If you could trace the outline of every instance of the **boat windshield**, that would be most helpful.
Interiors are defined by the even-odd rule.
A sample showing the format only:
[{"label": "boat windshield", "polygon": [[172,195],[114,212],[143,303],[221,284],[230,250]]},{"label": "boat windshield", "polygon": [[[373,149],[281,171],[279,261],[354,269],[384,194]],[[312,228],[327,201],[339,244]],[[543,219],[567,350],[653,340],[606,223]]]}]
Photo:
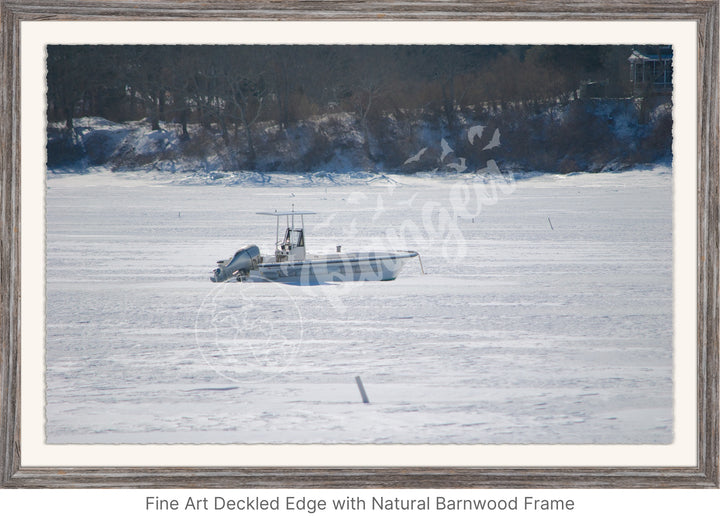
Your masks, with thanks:
[{"label": "boat windshield", "polygon": [[296,247],[304,246],[304,237],[302,229],[294,229],[288,228],[286,232],[285,238],[282,244],[289,246]]}]

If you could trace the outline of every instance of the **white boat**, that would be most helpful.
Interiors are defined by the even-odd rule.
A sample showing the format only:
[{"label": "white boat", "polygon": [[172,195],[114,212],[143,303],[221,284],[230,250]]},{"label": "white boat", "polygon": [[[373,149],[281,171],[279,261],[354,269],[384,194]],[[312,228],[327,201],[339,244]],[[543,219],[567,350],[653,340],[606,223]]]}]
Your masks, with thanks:
[{"label": "white boat", "polygon": [[[229,259],[217,261],[218,265],[210,279],[214,282],[222,282],[233,279],[240,281],[266,280],[304,284],[314,284],[337,281],[388,281],[396,278],[407,259],[419,256],[416,251],[382,251],[345,253],[341,251],[341,246],[337,246],[337,252],[325,255],[306,255],[304,228],[304,216],[316,213],[296,210],[288,212],[257,212],[261,215],[275,216],[277,221],[275,251],[274,256],[263,256],[257,245],[248,245],[241,248]],[[284,236],[280,239],[280,217],[285,217],[286,221]],[[294,223],[297,216],[301,219],[299,227]]]}]

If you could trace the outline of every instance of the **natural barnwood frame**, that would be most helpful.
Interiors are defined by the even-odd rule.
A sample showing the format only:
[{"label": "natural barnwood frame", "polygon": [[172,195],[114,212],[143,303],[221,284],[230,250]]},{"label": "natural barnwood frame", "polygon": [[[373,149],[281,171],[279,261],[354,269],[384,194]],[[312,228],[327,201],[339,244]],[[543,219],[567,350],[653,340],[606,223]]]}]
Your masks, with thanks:
[{"label": "natural barnwood frame", "polygon": [[[473,487],[520,488],[610,487],[615,488],[720,487],[718,424],[719,401],[718,380],[720,318],[718,314],[719,268],[719,113],[718,25],[720,2],[716,0],[585,0],[571,2],[555,0],[528,0],[520,3],[494,0],[417,0],[411,3],[392,0],[244,0],[167,0],[141,2],[136,0],[0,0],[2,51],[0,58],[0,201],[2,220],[0,251],[0,487],[93,487],[314,488],[469,488]],[[21,21],[43,20],[378,20],[397,20],[684,20],[697,22],[698,48],[697,81],[698,131],[698,254],[697,258],[698,298],[698,378],[697,465],[693,467],[633,468],[614,467],[588,468],[248,468],[237,467],[219,468],[24,468],[20,461],[20,190],[20,81],[19,62]]]}]

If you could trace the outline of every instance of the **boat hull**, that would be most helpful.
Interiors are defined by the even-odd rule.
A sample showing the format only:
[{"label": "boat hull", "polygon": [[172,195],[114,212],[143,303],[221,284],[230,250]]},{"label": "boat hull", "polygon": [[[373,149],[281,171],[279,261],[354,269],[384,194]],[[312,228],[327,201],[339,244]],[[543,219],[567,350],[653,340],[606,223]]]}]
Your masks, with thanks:
[{"label": "boat hull", "polygon": [[377,252],[336,254],[329,256],[306,259],[302,261],[294,261],[263,263],[240,280],[262,280],[284,282],[299,284],[317,284],[327,282],[366,281],[387,281],[395,279],[405,263],[409,258],[416,257],[419,253],[412,251],[403,252]]}]

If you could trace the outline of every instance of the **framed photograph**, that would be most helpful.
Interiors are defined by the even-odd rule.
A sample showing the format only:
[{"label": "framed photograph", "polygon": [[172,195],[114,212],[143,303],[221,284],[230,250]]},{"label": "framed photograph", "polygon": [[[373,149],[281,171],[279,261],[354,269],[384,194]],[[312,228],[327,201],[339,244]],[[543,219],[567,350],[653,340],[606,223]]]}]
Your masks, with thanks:
[{"label": "framed photograph", "polygon": [[331,1],[311,13],[299,2],[2,2],[2,166],[2,359],[0,363],[0,468],[3,487],[408,488],[718,487],[718,2],[562,3],[543,1],[512,8],[491,0],[454,3],[452,10],[432,2],[364,4]]}]

